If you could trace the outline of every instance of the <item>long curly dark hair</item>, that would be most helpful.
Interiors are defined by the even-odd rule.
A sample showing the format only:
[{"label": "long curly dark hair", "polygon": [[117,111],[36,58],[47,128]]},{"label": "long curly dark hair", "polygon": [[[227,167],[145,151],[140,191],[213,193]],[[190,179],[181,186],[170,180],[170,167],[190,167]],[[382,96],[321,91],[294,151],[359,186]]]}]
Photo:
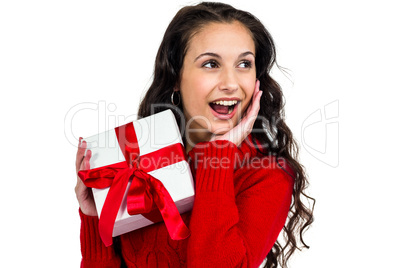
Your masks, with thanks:
[{"label": "long curly dark hair", "polygon": [[[260,81],[260,89],[263,93],[258,117],[254,124],[252,134],[252,140],[260,152],[286,159],[293,169],[295,182],[292,202],[286,224],[283,229],[284,245],[277,241],[266,257],[265,267],[269,268],[281,266],[286,267],[289,259],[296,249],[308,248],[303,239],[303,234],[313,221],[314,199],[305,194],[305,190],[308,184],[304,169],[298,161],[298,147],[289,128],[284,121],[284,106],[282,90],[279,85],[270,75],[270,70],[276,63],[276,51],[272,37],[260,21],[250,13],[236,9],[226,4],[211,2],[204,2],[194,6],[187,6],[180,9],[169,25],[166,31],[156,57],[153,81],[139,107],[138,116],[143,117],[168,109],[173,110],[184,140],[185,121],[182,111],[182,105],[175,106],[171,105],[171,96],[175,87],[179,84],[183,61],[187,51],[189,40],[204,26],[210,23],[229,23],[237,21],[249,29],[255,44],[256,54],[256,71],[257,77]],[[303,201],[312,201],[312,209],[304,204]],[[262,148],[257,144],[266,146]],[[266,131],[257,131],[262,129]]]}]

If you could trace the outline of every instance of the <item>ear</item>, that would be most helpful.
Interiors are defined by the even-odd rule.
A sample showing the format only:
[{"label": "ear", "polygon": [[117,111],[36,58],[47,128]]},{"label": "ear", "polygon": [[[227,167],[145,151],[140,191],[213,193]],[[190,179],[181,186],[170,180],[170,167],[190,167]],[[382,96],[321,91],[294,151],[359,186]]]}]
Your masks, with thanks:
[{"label": "ear", "polygon": [[176,84],[173,89],[175,92],[179,92],[180,90],[180,88],[178,84]]}]

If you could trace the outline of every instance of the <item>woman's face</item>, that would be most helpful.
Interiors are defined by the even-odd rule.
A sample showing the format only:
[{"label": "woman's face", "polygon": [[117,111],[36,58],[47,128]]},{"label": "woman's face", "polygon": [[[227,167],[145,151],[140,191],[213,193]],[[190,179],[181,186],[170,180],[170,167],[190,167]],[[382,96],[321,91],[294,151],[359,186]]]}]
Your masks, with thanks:
[{"label": "woman's face", "polygon": [[248,30],[239,22],[231,23],[212,23],[205,26],[190,39],[187,52],[184,59],[179,88],[183,104],[183,110],[187,124],[187,142],[192,145],[202,141],[208,141],[212,134],[224,134],[238,123],[251,100],[255,86],[256,79],[255,56],[255,44]]}]

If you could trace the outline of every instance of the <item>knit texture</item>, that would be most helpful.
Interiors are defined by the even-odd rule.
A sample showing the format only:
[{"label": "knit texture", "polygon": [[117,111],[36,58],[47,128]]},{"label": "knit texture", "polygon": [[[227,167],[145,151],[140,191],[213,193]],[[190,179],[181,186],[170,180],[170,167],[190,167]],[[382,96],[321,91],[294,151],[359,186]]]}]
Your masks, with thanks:
[{"label": "knit texture", "polygon": [[[278,166],[275,158],[259,154],[250,144],[249,138],[238,147],[228,141],[203,142],[196,145],[189,153],[189,161],[195,181],[195,197],[193,211],[182,214],[183,221],[190,228],[191,234],[189,238],[178,241],[171,240],[164,223],[158,223],[121,235],[115,242],[113,246],[106,248],[101,241],[98,231],[98,218],[87,216],[81,213],[81,242],[82,260],[81,267],[120,267],[122,261],[129,267],[258,267],[262,262],[274,244],[285,223],[291,202],[293,187],[293,179],[289,176],[290,170],[285,171]],[[281,161],[281,166],[286,166]]]}]

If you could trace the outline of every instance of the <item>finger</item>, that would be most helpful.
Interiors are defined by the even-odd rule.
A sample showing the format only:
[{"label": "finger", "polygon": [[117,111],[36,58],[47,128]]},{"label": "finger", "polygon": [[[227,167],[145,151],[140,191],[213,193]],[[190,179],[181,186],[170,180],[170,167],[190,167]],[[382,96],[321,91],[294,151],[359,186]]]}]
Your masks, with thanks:
[{"label": "finger", "polygon": [[82,138],[80,138],[79,144],[76,157],[76,169],[78,169],[79,168],[84,157],[86,148],[87,148],[87,144],[86,141],[81,142]]},{"label": "finger", "polygon": [[252,99],[249,106],[248,107],[245,114],[245,117],[250,114],[251,111],[255,105],[256,101],[260,102],[259,101],[258,96],[259,92],[262,92],[259,89],[260,85],[260,81],[258,79],[255,84],[255,86],[253,94]]},{"label": "finger", "polygon": [[254,107],[257,102],[259,104],[260,99],[258,99],[258,96],[260,92],[263,92],[261,91],[260,90],[260,82],[261,81],[257,80],[255,85],[255,89],[253,95],[252,107],[253,105]]},{"label": "finger", "polygon": [[258,92],[260,89],[260,81],[257,79],[255,86],[255,92]]},{"label": "finger", "polygon": [[253,115],[257,115],[259,111],[260,107],[260,103],[261,97],[263,92],[262,91],[258,91],[256,94],[255,98],[253,99],[253,103],[251,107],[250,112]]},{"label": "finger", "polygon": [[[90,165],[89,164],[90,158],[92,154],[93,153],[89,150],[87,150],[86,154],[83,159],[83,160],[80,165],[79,169],[77,171],[77,179],[78,183],[77,186],[79,187],[83,187],[81,186],[79,185],[82,183],[81,179],[78,175],[78,172],[81,170],[86,170],[90,169]],[[86,186],[84,187],[85,189],[86,187]]]},{"label": "finger", "polygon": [[257,95],[248,115],[246,119],[246,124],[248,124],[248,127],[252,127],[256,119],[257,119],[260,108],[260,102],[262,94],[262,90],[257,93]]},{"label": "finger", "polygon": [[89,150],[87,150],[86,154],[83,158],[81,162],[79,167],[76,172],[77,172],[77,175],[80,170],[85,170],[90,169],[89,160],[90,162],[90,158],[92,154],[93,153]]},{"label": "finger", "polygon": [[259,87],[260,89],[260,82],[258,79],[255,84],[255,88],[253,94],[253,100],[255,98],[257,94],[260,90]]},{"label": "finger", "polygon": [[85,157],[83,161],[84,165],[83,168],[86,170],[90,169],[90,159],[92,155],[92,154],[91,150],[87,150]]},{"label": "finger", "polygon": [[247,114],[240,123],[239,125],[242,129],[242,133],[247,136],[251,131],[254,124],[258,116],[258,114],[260,107],[260,100],[262,95],[262,91],[258,91],[254,99],[252,104],[249,108],[247,112]]},{"label": "finger", "polygon": [[248,107],[246,115],[243,119],[246,121],[248,121],[251,117],[255,118],[258,114],[260,107],[260,102],[262,94],[262,91],[256,91],[254,94],[252,102],[250,106]]},{"label": "finger", "polygon": [[250,110],[255,113],[255,109],[257,109],[257,113],[258,111],[260,106],[260,102],[262,93],[263,92],[259,90],[260,83],[259,80],[257,80],[253,97],[251,108]]}]

